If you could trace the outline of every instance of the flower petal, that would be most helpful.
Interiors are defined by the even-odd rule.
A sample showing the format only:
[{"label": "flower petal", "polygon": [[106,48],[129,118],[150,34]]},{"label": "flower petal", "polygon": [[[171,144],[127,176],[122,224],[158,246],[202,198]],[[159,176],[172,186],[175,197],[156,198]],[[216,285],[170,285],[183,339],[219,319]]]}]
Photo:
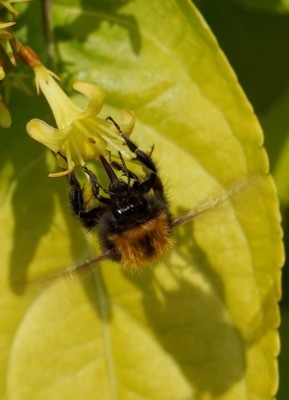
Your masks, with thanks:
[{"label": "flower petal", "polygon": [[76,82],[73,86],[74,89],[88,98],[89,102],[85,111],[83,117],[94,116],[95,116],[100,112],[104,102],[105,94],[101,87],[98,85],[93,83],[81,82]]},{"label": "flower petal", "polygon": [[125,109],[121,111],[121,120],[120,127],[124,133],[128,136],[131,134],[135,125],[135,114],[134,112],[130,110]]},{"label": "flower petal", "polygon": [[37,64],[34,68],[37,90],[41,90],[49,104],[51,108],[57,125],[59,129],[64,129],[68,127],[76,119],[80,117],[83,113],[81,109],[75,105],[62,89],[56,81],[56,75],[51,71],[45,68],[42,64]]},{"label": "flower petal", "polygon": [[3,80],[4,79],[6,75],[5,76],[5,71],[3,67],[1,65],[0,68],[0,80]]},{"label": "flower petal", "polygon": [[26,129],[29,135],[34,139],[48,147],[51,150],[56,153],[61,149],[68,137],[70,133],[70,127],[59,129],[54,128],[43,121],[38,119],[33,119],[26,124]]},{"label": "flower petal", "polygon": [[16,24],[16,22],[1,22],[0,25],[0,29],[1,29],[12,26]]},{"label": "flower petal", "polygon": [[[70,136],[68,140],[74,144],[71,147],[70,145],[72,157],[75,161],[76,152],[75,151],[76,147],[84,160],[97,158],[100,154],[104,154],[107,149],[107,142],[104,138],[100,136],[100,129],[101,123],[106,122],[100,119],[91,117],[81,119],[77,120],[72,124],[71,129]],[[76,160],[80,158],[78,157]]]},{"label": "flower petal", "polygon": [[10,44],[9,40],[12,39],[12,35],[7,31],[3,30],[0,33],[0,45],[3,49],[9,58],[11,62],[14,66],[16,65],[16,61],[14,55],[13,50]]}]

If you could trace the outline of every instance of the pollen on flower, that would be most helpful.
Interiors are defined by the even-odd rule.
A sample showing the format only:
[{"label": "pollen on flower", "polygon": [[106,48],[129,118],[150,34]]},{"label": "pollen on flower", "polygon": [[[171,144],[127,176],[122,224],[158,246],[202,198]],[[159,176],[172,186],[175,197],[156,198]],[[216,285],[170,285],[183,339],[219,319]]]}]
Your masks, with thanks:
[{"label": "pollen on flower", "polygon": [[[126,159],[130,159],[129,153],[123,145],[123,141],[114,125],[109,121],[98,116],[102,108],[104,102],[105,94],[98,84],[83,82],[76,82],[72,87],[77,91],[82,94],[88,99],[88,103],[85,109],[78,107],[66,94],[61,88],[56,80],[55,74],[47,69],[35,56],[33,52],[31,58],[28,51],[28,64],[33,68],[35,75],[36,86],[39,92],[43,93],[53,113],[57,127],[50,126],[44,121],[37,119],[33,119],[29,121],[26,127],[28,134],[34,139],[48,147],[56,156],[59,165],[66,170],[59,173],[50,174],[50,176],[62,176],[71,172],[75,165],[85,165],[85,160],[95,159],[101,154],[105,154],[108,149],[112,153],[120,151]],[[135,120],[133,112],[126,110],[121,113],[122,122],[120,124],[121,129],[128,135],[132,132]]]}]

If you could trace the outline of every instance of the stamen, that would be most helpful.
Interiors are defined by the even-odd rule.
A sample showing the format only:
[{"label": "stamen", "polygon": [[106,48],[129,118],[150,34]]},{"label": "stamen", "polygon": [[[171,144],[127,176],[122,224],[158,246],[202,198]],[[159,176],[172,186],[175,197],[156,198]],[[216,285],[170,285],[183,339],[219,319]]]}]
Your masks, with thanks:
[{"label": "stamen", "polygon": [[[98,150],[100,154],[103,153],[103,148],[100,146],[99,146],[98,142],[94,140],[91,136],[91,130],[91,126],[89,132],[88,130],[82,122],[81,120],[75,120],[74,122],[74,126],[77,127],[78,131],[91,143],[95,145],[95,146]],[[98,124],[95,121],[91,121],[92,129],[94,124],[95,130],[98,128]],[[98,136],[102,137],[101,135]]]},{"label": "stamen", "polygon": [[70,167],[66,170],[59,172],[55,173],[51,173],[47,176],[50,177],[60,177],[65,176],[71,173],[74,169],[75,164],[74,164],[72,160],[72,163]]}]

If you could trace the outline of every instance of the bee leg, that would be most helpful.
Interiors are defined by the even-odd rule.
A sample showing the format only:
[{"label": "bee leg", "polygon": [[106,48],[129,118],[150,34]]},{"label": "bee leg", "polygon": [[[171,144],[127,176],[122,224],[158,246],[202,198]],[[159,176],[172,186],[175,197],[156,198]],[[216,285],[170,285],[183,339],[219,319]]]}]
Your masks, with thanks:
[{"label": "bee leg", "polygon": [[113,169],[117,170],[118,171],[122,171],[127,178],[129,179],[133,179],[134,181],[138,181],[139,179],[137,175],[128,169],[122,155],[120,151],[118,152],[121,163],[116,162],[111,160],[111,156],[109,156],[109,162]]},{"label": "bee leg", "polygon": [[149,177],[138,185],[138,190],[142,193],[147,193],[148,191],[152,189],[156,195],[166,203],[166,197],[165,197],[163,185],[160,178],[159,178],[157,174],[153,173],[149,176]]},{"label": "bee leg", "polygon": [[68,174],[68,182],[70,186],[69,198],[72,210],[74,214],[80,221],[85,228],[90,228],[95,227],[98,223],[99,219],[105,211],[105,207],[99,207],[93,208],[87,211],[86,211],[84,206],[83,191],[76,177],[74,172]]},{"label": "bee leg", "polygon": [[[143,182],[139,185],[140,190],[143,193],[147,193],[152,188],[156,194],[163,200],[166,202],[166,198],[165,198],[163,185],[160,179],[157,174],[157,168],[154,162],[151,157],[151,155],[154,149],[153,145],[149,154],[148,154],[139,149],[135,143],[129,139],[129,137],[123,132],[118,124],[114,121],[112,117],[108,117],[107,120],[110,120],[115,126],[118,130],[120,135],[125,141],[130,150],[135,154],[137,159],[148,168],[152,171],[152,174]],[[138,180],[136,180],[135,184],[138,184]],[[125,162],[123,160],[122,164]]]},{"label": "bee leg", "polygon": [[155,173],[157,173],[157,169],[155,164],[150,155],[151,154],[153,149],[151,150],[150,154],[148,154],[139,149],[135,143],[129,139],[129,137],[123,132],[118,124],[114,121],[112,117],[111,118],[110,116],[106,119],[111,121],[115,126],[119,132],[120,135],[124,140],[130,151],[134,153],[135,154],[137,159],[141,162],[148,168]]},{"label": "bee leg", "polygon": [[87,175],[88,175],[92,192],[94,197],[101,202],[105,204],[110,204],[110,199],[99,194],[99,189],[102,189],[106,194],[107,192],[108,191],[104,188],[102,186],[93,172],[89,170],[86,166],[83,166],[83,169]]},{"label": "bee leg", "polygon": [[69,199],[72,209],[73,213],[78,217],[80,213],[84,206],[83,192],[74,172],[71,173],[67,175],[68,179],[68,182],[70,186]]}]

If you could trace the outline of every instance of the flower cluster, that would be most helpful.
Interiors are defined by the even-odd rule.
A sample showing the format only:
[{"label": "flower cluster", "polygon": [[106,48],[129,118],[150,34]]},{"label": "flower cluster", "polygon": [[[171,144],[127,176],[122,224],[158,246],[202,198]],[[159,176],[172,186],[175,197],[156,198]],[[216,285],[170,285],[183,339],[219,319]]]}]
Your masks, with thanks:
[{"label": "flower cluster", "polygon": [[[114,149],[121,152],[126,159],[131,158],[126,151],[118,131],[111,121],[106,120],[98,116],[102,108],[105,96],[103,90],[97,85],[93,83],[81,82],[77,82],[72,86],[75,90],[87,97],[88,101],[87,107],[83,110],[73,103],[61,88],[57,82],[58,78],[54,73],[50,71],[42,64],[34,53],[27,46],[24,50],[28,52],[25,56],[34,70],[36,83],[37,91],[43,93],[53,113],[57,127],[50,126],[44,121],[37,119],[33,119],[29,121],[26,128],[29,135],[34,139],[45,145],[55,154],[59,164],[65,170],[61,172],[50,174],[50,176],[62,176],[72,171],[76,164],[85,165],[85,160],[93,159],[106,152],[109,148],[111,152]],[[133,113],[127,110],[122,112],[122,123],[119,125],[125,134],[130,135],[134,126],[135,119]]]},{"label": "flower cluster", "polygon": [[27,2],[30,0],[1,0],[0,2],[0,6],[4,7],[5,8],[10,12],[16,16],[19,15],[19,14],[15,8],[13,7],[12,3],[20,3]]},{"label": "flower cluster", "polygon": [[[10,41],[13,37],[11,33],[6,29],[15,24],[15,22],[9,22],[5,23],[0,23],[0,45],[5,52],[9,58],[12,64],[14,65],[16,64],[12,48],[11,47]],[[0,126],[5,128],[10,127],[11,123],[11,117],[8,109],[6,104],[3,99],[3,95],[0,95]],[[4,79],[6,75],[4,65],[0,61],[0,81]]]},{"label": "flower cluster", "polygon": [[[0,24],[0,45],[1,47],[8,57],[11,63],[15,68],[16,62],[13,49],[10,43],[14,36],[10,28],[17,23],[12,21],[7,22],[1,21]],[[0,104],[0,127],[6,128],[10,127],[11,123],[11,118],[10,113],[7,106],[7,99],[9,90],[9,86],[5,83],[1,85]],[[4,9],[4,8],[15,16],[19,14],[13,6],[12,3],[19,3],[28,1],[30,0],[0,0],[0,11]],[[6,69],[11,68],[8,64],[6,58],[1,56],[0,61],[0,81],[3,81],[6,76]],[[3,16],[7,15],[2,13]],[[10,19],[10,16],[7,17]]]}]

